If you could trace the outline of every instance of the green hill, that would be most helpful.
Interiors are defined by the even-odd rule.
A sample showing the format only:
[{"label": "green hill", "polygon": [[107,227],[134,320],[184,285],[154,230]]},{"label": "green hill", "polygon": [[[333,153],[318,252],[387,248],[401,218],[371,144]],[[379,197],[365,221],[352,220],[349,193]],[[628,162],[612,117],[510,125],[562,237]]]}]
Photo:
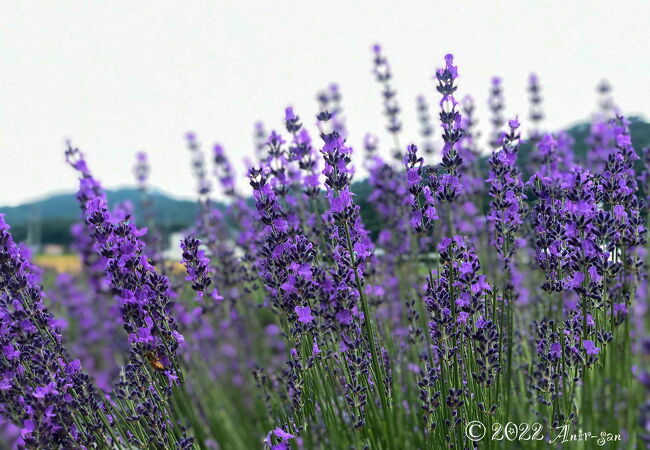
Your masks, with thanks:
[{"label": "green hill", "polygon": [[[590,132],[590,124],[585,122],[581,122],[565,130],[574,140],[573,150],[577,161],[585,161],[587,156],[588,148],[586,141]],[[630,133],[634,148],[640,153],[643,148],[650,146],[650,123],[646,122],[636,115],[629,118],[630,122]],[[531,144],[523,143],[520,148],[518,162],[522,169],[524,175],[532,175],[528,172],[527,168],[531,167],[530,162],[530,157],[533,150]]]},{"label": "green hill", "polygon": [[[28,228],[40,235],[40,241],[47,243],[54,243],[68,245],[71,240],[69,231],[72,224],[80,221],[81,211],[74,193],[56,195],[37,201],[13,207],[0,207],[0,213],[5,214],[5,219],[11,226],[15,239],[21,241],[27,238]],[[159,191],[155,191],[150,194],[153,204],[153,209],[156,222],[165,233],[188,227],[193,223],[198,207],[195,202],[175,199]],[[111,208],[117,204],[128,201],[133,205],[134,214],[136,218],[142,218],[141,204],[140,199],[142,194],[136,189],[130,188],[115,190],[107,190],[107,199]]]},{"label": "green hill", "polygon": [[[37,230],[41,241],[47,243],[57,243],[67,245],[71,239],[69,231],[71,225],[80,220],[80,210],[74,194],[53,195],[42,200],[14,207],[0,207],[0,213],[4,213],[17,241],[25,240],[28,233],[28,225]],[[174,199],[159,191],[151,192],[156,222],[165,233],[171,232],[191,226],[196,216],[197,204],[191,201]],[[368,199],[372,189],[366,179],[354,182],[351,189],[356,195],[355,200],[360,207],[363,220],[374,238],[381,228],[381,223]],[[640,152],[642,148],[650,147],[650,124],[637,117],[630,117],[630,130],[634,147]],[[565,130],[575,139],[574,152],[578,161],[585,160],[588,149],[586,142],[590,129],[589,123],[582,122]],[[110,207],[119,202],[129,201],[133,204],[135,217],[141,218],[140,193],[136,188],[106,191]],[[533,149],[531,145],[523,143],[520,149],[519,163],[525,178],[531,175],[527,169],[531,167],[530,160]],[[482,162],[483,169],[487,172],[487,156]]]}]

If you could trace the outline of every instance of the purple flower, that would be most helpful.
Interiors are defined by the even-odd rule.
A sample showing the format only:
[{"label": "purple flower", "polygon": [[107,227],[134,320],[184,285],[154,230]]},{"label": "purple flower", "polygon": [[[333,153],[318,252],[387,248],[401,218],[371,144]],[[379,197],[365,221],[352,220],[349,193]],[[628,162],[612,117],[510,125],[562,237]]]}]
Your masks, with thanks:
[{"label": "purple flower", "polygon": [[210,274],[209,260],[205,254],[204,250],[200,249],[201,242],[192,236],[188,236],[181,242],[182,256],[182,262],[185,264],[187,272],[186,281],[192,281],[192,288],[200,298],[204,295],[204,291],[210,286],[212,282]]},{"label": "purple flower", "polygon": [[458,299],[455,300],[457,306],[461,308],[466,308],[470,306],[471,297],[469,293],[467,292],[463,292]]},{"label": "purple flower", "polygon": [[339,213],[343,212],[348,208],[352,206],[352,194],[349,190],[345,190],[340,192],[338,196],[332,196],[331,201],[331,208],[333,213]]},{"label": "purple flower", "polygon": [[341,324],[346,325],[352,324],[351,323],[353,319],[351,312],[348,310],[342,310],[337,312],[335,316],[337,321]]},{"label": "purple flower", "polygon": [[33,420],[28,419],[23,422],[23,426],[21,430],[21,436],[25,441],[25,438],[32,434],[34,430],[35,426],[35,424]]},{"label": "purple flower", "polygon": [[410,145],[404,158],[404,163],[407,173],[408,189],[410,196],[407,200],[411,207],[412,213],[411,212],[410,225],[415,231],[420,233],[426,231],[431,230],[433,226],[433,222],[439,219],[436,207],[436,201],[434,194],[438,188],[438,178],[425,176],[426,172],[423,166],[423,159],[417,155],[418,148],[414,145]]},{"label": "purple flower", "polygon": [[434,152],[434,145],[432,140],[434,129],[431,123],[431,117],[429,111],[429,106],[424,96],[419,94],[416,99],[418,118],[420,125],[419,131],[422,138],[422,146],[423,150],[426,155],[432,155]]},{"label": "purple flower", "polygon": [[488,101],[488,105],[492,116],[491,116],[490,120],[493,126],[490,143],[493,149],[498,148],[501,144],[501,127],[505,124],[505,120],[501,112],[505,109],[501,77],[493,77],[491,81],[490,94]]},{"label": "purple flower", "polygon": [[402,126],[399,116],[401,110],[396,98],[397,91],[391,86],[392,73],[390,65],[386,57],[383,55],[381,46],[375,44],[372,49],[373,51],[373,72],[377,81],[382,87],[382,95],[384,110],[384,114],[388,121],[386,128],[393,136],[395,146],[393,149],[393,154],[397,160],[401,159],[401,150],[399,144],[398,136]]},{"label": "purple flower", "polygon": [[37,387],[34,391],[32,395],[36,398],[41,399],[45,398],[48,394],[50,394],[54,395],[59,394],[59,391],[56,389],[57,385],[55,382],[51,382],[46,385],[47,386],[41,387]]},{"label": "purple flower", "polygon": [[515,120],[510,122],[510,131],[505,135],[501,149],[493,153],[489,161],[490,171],[487,181],[490,185],[489,195],[492,199],[490,203],[491,209],[488,217],[491,227],[493,244],[507,268],[510,264],[510,260],[516,249],[515,235],[523,222],[522,215],[522,205],[525,198],[521,176],[515,163],[518,149],[520,136],[517,130],[519,123]]},{"label": "purple flower", "polygon": [[559,342],[555,342],[550,345],[550,349],[549,354],[556,359],[561,358],[561,345]]},{"label": "purple flower", "polygon": [[[135,413],[135,409],[123,413],[136,416],[140,427],[153,430],[173,442],[185,442],[184,432],[180,436],[164,423],[171,414],[169,402],[158,395],[157,391],[171,394],[170,383],[181,384],[183,379],[175,352],[183,339],[169,313],[173,306],[168,277],[159,274],[144,253],[144,243],[141,238],[146,232],[137,228],[128,216],[114,222],[108,211],[104,194],[99,188],[88,190],[85,185],[98,186],[84,163],[81,175],[79,198],[85,218],[95,242],[95,247],[106,259],[106,272],[112,288],[118,297],[125,299],[120,308],[124,330],[128,333],[131,350],[130,360],[121,373],[121,378],[114,390],[116,396],[123,399],[128,398],[128,404],[143,411],[155,404],[157,408],[148,414]],[[77,149],[68,149],[67,158],[76,169],[80,166],[74,162],[83,161],[83,156]],[[164,372],[165,378],[153,377],[151,370]],[[190,147],[196,146],[196,142],[191,138]],[[124,437],[129,441],[133,437]]]},{"label": "purple flower", "polygon": [[545,116],[542,109],[542,102],[541,89],[538,76],[535,73],[531,73],[528,80],[529,104],[530,102],[529,116],[530,120],[533,125],[533,127],[530,133],[530,139],[533,143],[539,140],[541,133],[539,129],[539,124]]},{"label": "purple flower", "polygon": [[590,340],[584,340],[583,342],[583,346],[586,351],[587,355],[597,355],[599,352],[600,348],[595,346],[594,342]]},{"label": "purple flower", "polygon": [[[295,436],[282,430],[282,429],[278,427],[272,431],[268,433],[264,441],[265,446],[273,450],[289,450],[288,440],[296,438]],[[273,445],[272,435],[280,441]]]},{"label": "purple flower", "polygon": [[437,90],[442,96],[440,103],[440,119],[443,132],[442,137],[444,142],[442,160],[440,167],[445,171],[437,181],[435,191],[438,198],[442,201],[452,202],[460,192],[462,188],[459,176],[459,169],[463,162],[455,145],[460,141],[463,132],[461,128],[461,114],[457,109],[458,103],[453,96],[458,87],[454,84],[458,74],[457,67],[453,65],[453,55],[449,54],[445,56],[445,67],[436,71],[436,78],[438,82]]},{"label": "purple flower", "polygon": [[580,287],[584,280],[584,274],[581,272],[574,272],[571,276],[566,278],[565,282],[568,288],[570,288],[575,289]]},{"label": "purple flower", "polygon": [[286,432],[280,428],[276,428],[273,432],[275,436],[283,440],[293,439],[295,436],[291,434]]},{"label": "purple flower", "polygon": [[[0,347],[2,351],[0,367],[0,402],[3,416],[18,427],[22,427],[21,436],[18,442],[21,447],[45,447],[78,448],[91,445],[99,439],[94,434],[102,436],[106,429],[100,417],[101,411],[97,392],[88,375],[81,370],[79,361],[71,361],[56,325],[58,321],[49,313],[43,302],[43,294],[37,270],[27,258],[30,254],[15,244],[2,214],[0,214]],[[83,424],[77,429],[75,422]]]},{"label": "purple flower", "polygon": [[302,323],[309,323],[313,321],[314,317],[312,316],[310,307],[306,306],[307,307],[295,306],[294,310],[297,316],[297,320]]},{"label": "purple flower", "polygon": [[2,346],[2,352],[5,357],[10,361],[15,359],[19,357],[20,355],[20,351],[16,349],[12,343],[8,343],[8,344]]}]

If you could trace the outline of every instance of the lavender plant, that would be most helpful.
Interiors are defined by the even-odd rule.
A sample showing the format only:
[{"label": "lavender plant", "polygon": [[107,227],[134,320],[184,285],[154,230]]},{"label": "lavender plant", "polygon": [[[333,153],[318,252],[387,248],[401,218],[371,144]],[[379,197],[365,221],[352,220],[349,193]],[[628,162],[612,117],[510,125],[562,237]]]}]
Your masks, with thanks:
[{"label": "lavender plant", "polygon": [[[134,171],[142,200],[142,218],[127,205],[111,205],[80,151],[69,145],[65,156],[79,177],[80,222],[70,230],[81,269],[55,276],[35,266],[26,248],[15,243],[3,216],[0,221],[0,434],[17,448],[399,449],[484,448],[544,448],[564,428],[612,432],[604,438],[611,448],[645,448],[649,439],[647,313],[647,206],[650,159],[647,149],[638,155],[628,121],[614,105],[609,87],[601,86],[600,108],[590,124],[586,155],[579,152],[573,137],[560,130],[541,130],[542,100],[537,75],[529,77],[529,114],[505,121],[502,79],[493,77],[488,104],[491,127],[485,149],[477,124],[478,107],[471,96],[458,96],[460,73],[450,53],[433,77],[438,98],[435,121],[424,95],[415,99],[420,146],[408,143],[390,65],[379,44],[373,47],[373,74],[381,86],[390,144],[385,144],[369,132],[363,140],[363,164],[355,167],[354,135],[344,119],[342,90],[336,83],[319,92],[311,114],[288,107],[278,117],[279,129],[256,123],[250,161],[240,166],[227,148],[215,143],[207,159],[195,133],[186,134],[198,205],[195,221],[172,245],[180,247],[180,262],[165,258],[162,229],[156,222],[148,182],[150,167],[145,153],[138,154]],[[598,440],[582,440],[575,449],[601,448]],[[487,433],[474,435],[478,422]]]}]

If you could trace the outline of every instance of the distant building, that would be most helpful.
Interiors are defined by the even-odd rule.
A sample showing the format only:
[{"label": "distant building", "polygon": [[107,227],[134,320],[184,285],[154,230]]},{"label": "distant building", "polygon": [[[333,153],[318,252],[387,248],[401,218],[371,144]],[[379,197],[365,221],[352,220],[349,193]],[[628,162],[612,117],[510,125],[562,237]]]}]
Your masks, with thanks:
[{"label": "distant building", "polygon": [[62,255],[65,253],[65,248],[63,245],[57,244],[44,244],[42,248],[42,253],[45,255],[57,256]]},{"label": "distant building", "polygon": [[164,260],[169,261],[180,261],[182,258],[182,251],[180,247],[180,244],[184,237],[187,232],[182,231],[178,232],[174,232],[169,235],[168,242],[166,248],[163,252],[163,256]]}]

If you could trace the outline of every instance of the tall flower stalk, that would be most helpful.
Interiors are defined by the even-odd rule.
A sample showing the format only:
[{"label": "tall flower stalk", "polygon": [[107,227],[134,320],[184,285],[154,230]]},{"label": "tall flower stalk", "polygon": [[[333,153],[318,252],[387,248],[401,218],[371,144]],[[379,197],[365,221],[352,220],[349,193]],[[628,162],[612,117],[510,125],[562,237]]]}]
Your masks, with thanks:
[{"label": "tall flower stalk", "polygon": [[17,444],[25,448],[43,448],[47,447],[68,448],[90,447],[95,443],[109,449],[111,440],[109,436],[110,425],[97,391],[90,378],[82,369],[79,360],[72,360],[63,346],[56,319],[49,313],[43,302],[43,293],[39,278],[24,249],[15,244],[2,214],[0,215],[0,344],[2,351],[0,358],[0,414],[21,428]]},{"label": "tall flower stalk", "polygon": [[401,160],[402,156],[399,140],[399,134],[402,128],[402,124],[399,118],[400,108],[396,98],[397,91],[391,86],[392,72],[391,67],[379,44],[375,44],[372,48],[373,54],[373,72],[377,82],[381,84],[384,110],[384,114],[387,119],[386,129],[392,135],[394,148],[392,150],[393,155],[397,160]]},{"label": "tall flower stalk", "polygon": [[114,388],[115,400],[121,415],[136,417],[139,430],[131,427],[122,431],[122,438],[131,445],[154,445],[166,448],[177,444],[182,447],[192,446],[192,441],[172,418],[173,414],[169,399],[173,387],[183,382],[183,375],[175,352],[183,339],[171,315],[170,287],[166,277],[159,274],[144,253],[143,230],[138,229],[128,217],[118,222],[112,221],[104,195],[95,188],[100,185],[95,181],[86,164],[82,153],[70,146],[66,153],[69,163],[80,173],[80,199],[86,199],[86,203],[81,205],[86,221],[93,233],[96,248],[106,259],[106,272],[110,283],[119,300],[123,324],[132,351],[128,363],[122,370],[120,380]]},{"label": "tall flower stalk", "polygon": [[531,73],[528,79],[529,104],[529,116],[532,126],[529,132],[529,141],[533,143],[537,142],[541,137],[540,122],[543,120],[544,116],[542,105],[543,98],[541,94],[541,88],[537,74]]},{"label": "tall flower stalk", "polygon": [[[353,172],[349,167],[352,151],[337,132],[327,130],[330,114],[321,112],[318,117],[321,127],[324,144],[321,150],[325,163],[324,173],[329,205],[328,218],[331,224],[330,238],[334,244],[333,256],[336,266],[332,272],[333,281],[338,285],[335,304],[337,320],[342,330],[341,336],[342,342],[349,352],[357,355],[348,357],[356,366],[363,362],[359,357],[369,351],[371,358],[371,376],[378,392],[387,425],[392,426],[390,415],[391,390],[388,374],[381,355],[381,346],[364,287],[365,283],[366,262],[371,255],[373,248],[359,215],[359,207],[353,203],[350,182]],[[352,378],[352,384],[361,383],[360,388],[365,382]],[[361,415],[356,425],[363,426],[363,416]]]},{"label": "tall flower stalk", "polygon": [[500,344],[502,358],[507,362],[504,379],[504,392],[506,396],[506,413],[509,413],[510,399],[510,392],[509,387],[513,377],[512,369],[513,365],[514,312],[516,295],[512,281],[512,267],[517,247],[517,233],[523,222],[523,202],[525,198],[522,179],[516,164],[516,160],[520,137],[518,119],[508,121],[509,131],[501,136],[501,149],[493,153],[489,161],[490,169],[489,176],[487,180],[490,186],[489,195],[492,199],[490,203],[490,213],[488,217],[492,232],[492,244],[495,248],[503,265],[503,272],[501,288],[501,301],[498,320],[501,331],[501,340]]}]

